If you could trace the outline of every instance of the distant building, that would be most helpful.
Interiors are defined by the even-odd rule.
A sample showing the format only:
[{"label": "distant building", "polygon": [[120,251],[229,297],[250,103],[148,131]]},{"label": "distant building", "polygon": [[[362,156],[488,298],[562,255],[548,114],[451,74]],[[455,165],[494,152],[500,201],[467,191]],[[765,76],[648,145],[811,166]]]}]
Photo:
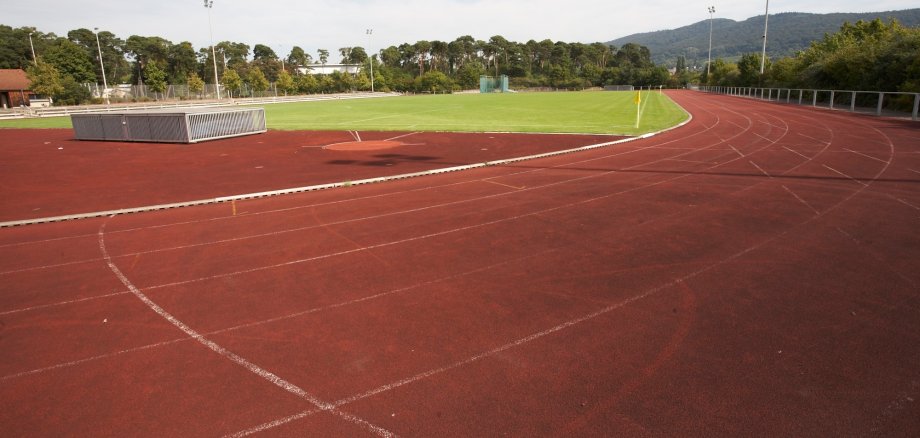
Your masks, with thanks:
[{"label": "distant building", "polygon": [[361,64],[312,64],[308,67],[298,67],[297,70],[302,74],[320,74],[327,75],[337,71],[341,73],[356,74],[360,71]]},{"label": "distant building", "polygon": [[11,108],[30,105],[30,97],[34,97],[30,90],[30,81],[26,75],[25,71],[20,69],[0,69],[0,108]]}]

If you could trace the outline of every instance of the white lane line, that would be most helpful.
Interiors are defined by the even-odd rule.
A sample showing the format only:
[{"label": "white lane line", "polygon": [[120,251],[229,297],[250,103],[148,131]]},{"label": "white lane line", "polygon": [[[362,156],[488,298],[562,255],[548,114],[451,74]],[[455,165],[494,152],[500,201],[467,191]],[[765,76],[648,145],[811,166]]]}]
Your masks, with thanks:
[{"label": "white lane line", "polygon": [[736,148],[733,145],[729,144],[728,145],[729,147],[737,153],[740,157],[743,157],[746,156],[742,153]]},{"label": "white lane line", "polygon": [[810,160],[813,159],[803,154],[788,147],[784,146],[783,147],[783,148],[798,155],[807,160]]},{"label": "white lane line", "polygon": [[[383,218],[398,215],[415,213],[423,211],[474,202],[510,195],[514,195],[522,191],[526,191],[542,189],[607,175],[613,171],[601,173],[558,181],[551,183],[527,188],[511,186],[495,182],[499,185],[515,189],[515,191],[511,191],[422,207],[332,222],[280,230],[225,239],[215,240],[197,243],[115,255],[112,258],[121,258],[186,249],[204,246],[275,236],[283,234],[327,227]],[[4,275],[51,268],[64,267],[72,265],[99,261],[102,258],[93,258],[56,264],[37,266],[15,270],[0,272],[0,275]],[[496,178],[486,178],[490,180]]]},{"label": "white lane line", "polygon": [[263,432],[274,428],[312,415],[322,411],[318,409],[314,409],[310,410],[307,410],[294,415],[275,420],[241,431],[224,436],[227,438],[240,438]]},{"label": "white lane line", "polygon": [[[251,328],[344,307],[382,298],[401,293],[487,271],[506,265],[550,253],[557,250],[551,249],[503,261],[487,266],[442,277],[408,286],[345,301],[295,312],[284,315],[215,330],[203,334],[203,336],[209,336],[227,333],[247,328]],[[0,380],[7,380],[73,366],[93,361],[163,346],[186,341],[192,339],[183,337],[95,356],[4,376]],[[122,295],[131,293],[130,290],[111,295]]]},{"label": "white lane line", "polygon": [[772,179],[773,178],[772,175],[771,175],[762,168],[752,161],[749,161],[749,163],[753,165],[755,167],[762,173],[768,177]]},{"label": "white lane line", "polygon": [[99,228],[98,237],[99,247],[110,270],[133,294],[153,311],[190,337],[219,355],[231,361],[280,388],[306,400],[321,410],[328,411],[355,424],[373,432],[379,436],[386,437],[391,437],[395,435],[386,430],[354,416],[338,410],[336,406],[323,401],[292,383],[232,352],[205,337],[175,317],[153,301],[134,285],[114,263],[109,256],[105,245],[104,236],[106,221]]},{"label": "white lane line", "polygon": [[868,155],[864,153],[853,150],[847,148],[843,148],[843,150],[859,155],[864,157],[884,163],[888,163],[887,161]]},{"label": "white lane line", "polygon": [[820,215],[820,212],[810,204],[786,186],[782,184],[782,187],[799,201],[813,211],[816,215]]},{"label": "white lane line", "polygon": [[896,200],[904,204],[917,210],[920,210],[920,207],[919,207],[908,202],[900,198],[897,198],[895,197]]},{"label": "white lane line", "polygon": [[908,170],[915,173],[920,174],[920,171],[919,171],[912,169],[908,168]]},{"label": "white lane line", "polygon": [[[618,303],[622,306],[641,299],[667,287],[678,284],[680,282],[688,280],[698,275],[716,267],[734,260],[748,253],[775,241],[788,234],[791,229],[811,223],[830,211],[834,210],[848,201],[866,189],[866,186],[855,191],[845,198],[839,201],[824,212],[805,220],[794,227],[790,227],[787,231],[781,232],[770,238],[745,250],[730,256],[723,260],[713,264],[673,281],[652,289],[643,294],[638,295]],[[369,391],[336,402],[336,404],[344,402],[356,401],[418,380],[425,377],[418,376],[429,376],[438,373],[439,368],[400,381],[385,385]],[[890,164],[888,164],[874,176],[871,181],[874,182],[886,171]],[[600,316],[604,309],[600,311],[579,319],[584,320],[590,319],[591,315]],[[894,152],[894,144],[888,139],[892,155]],[[468,358],[466,361],[456,362],[455,365],[460,366],[470,361]],[[881,135],[887,138],[879,129],[872,128]],[[446,371],[451,370],[450,365],[442,368]],[[567,322],[560,325],[565,327]],[[514,345],[517,341],[510,343]],[[501,347],[494,350],[502,349]],[[536,335],[531,335],[529,338]]]},{"label": "white lane line", "polygon": [[844,173],[829,166],[825,165],[822,166],[838,174],[851,180],[864,186],[864,187],[869,185],[866,183],[856,179]]}]

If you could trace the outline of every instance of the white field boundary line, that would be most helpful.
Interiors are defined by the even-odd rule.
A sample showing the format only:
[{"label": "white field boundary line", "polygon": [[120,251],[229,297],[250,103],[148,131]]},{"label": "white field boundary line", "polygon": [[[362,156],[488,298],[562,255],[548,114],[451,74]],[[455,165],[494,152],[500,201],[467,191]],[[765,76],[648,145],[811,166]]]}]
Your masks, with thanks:
[{"label": "white field boundary line", "polygon": [[569,154],[622,144],[652,137],[684,126],[692,121],[692,115],[682,108],[688,118],[679,124],[663,130],[638,136],[558,151],[549,152],[514,158],[504,159],[471,164],[396,175],[291,188],[182,202],[75,214],[12,221],[0,222],[0,228],[4,228],[28,225],[113,216],[197,206],[300,193],[392,181],[405,179],[474,169],[492,166],[512,164],[518,162]]}]

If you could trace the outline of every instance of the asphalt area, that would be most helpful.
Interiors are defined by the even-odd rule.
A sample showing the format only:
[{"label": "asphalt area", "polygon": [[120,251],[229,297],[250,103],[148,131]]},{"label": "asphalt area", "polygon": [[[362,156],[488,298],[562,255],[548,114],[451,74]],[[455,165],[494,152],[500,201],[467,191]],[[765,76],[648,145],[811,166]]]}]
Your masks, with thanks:
[{"label": "asphalt area", "polygon": [[[689,125],[654,137],[566,155],[384,183],[153,212],[0,229],[0,427],[11,436],[505,436],[918,436],[920,427],[920,124],[682,91],[669,95],[694,116]],[[175,148],[196,157],[156,163],[192,163],[200,174],[164,187],[139,183],[131,188],[139,201],[155,203],[188,189],[190,197],[232,194],[262,177],[232,178],[219,159],[263,167],[237,156],[247,149],[229,141],[223,153],[218,142],[181,146],[67,143],[65,132],[42,131],[50,146],[3,146],[13,151],[30,148],[39,156],[85,148],[94,176],[72,174],[25,195],[4,180],[3,217],[21,219],[35,209],[69,211],[122,205],[127,189],[110,190],[105,179],[123,181],[126,170],[148,168],[157,148]],[[309,184],[300,174],[369,175],[383,167],[455,164],[457,160],[410,146],[412,134],[385,154],[442,157],[429,160],[394,160],[394,166],[335,164],[333,159],[295,173],[289,149],[278,153],[265,185]],[[465,143],[471,154],[496,148],[485,135]],[[517,140],[508,145],[526,155],[542,151]],[[373,149],[328,152],[380,154]],[[139,176],[173,172],[161,167]]]}]

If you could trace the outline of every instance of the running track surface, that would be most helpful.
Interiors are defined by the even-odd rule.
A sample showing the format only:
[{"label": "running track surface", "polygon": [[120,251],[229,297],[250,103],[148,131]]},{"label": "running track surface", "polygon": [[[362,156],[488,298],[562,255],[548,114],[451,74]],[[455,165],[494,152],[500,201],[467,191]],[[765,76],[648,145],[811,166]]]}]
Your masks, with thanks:
[{"label": "running track surface", "polygon": [[670,94],[695,117],[687,126],[649,139],[564,156],[381,184],[237,202],[235,214],[224,204],[0,230],[0,426],[6,436],[246,436],[679,436],[920,436],[920,132],[916,124],[687,92]]}]

